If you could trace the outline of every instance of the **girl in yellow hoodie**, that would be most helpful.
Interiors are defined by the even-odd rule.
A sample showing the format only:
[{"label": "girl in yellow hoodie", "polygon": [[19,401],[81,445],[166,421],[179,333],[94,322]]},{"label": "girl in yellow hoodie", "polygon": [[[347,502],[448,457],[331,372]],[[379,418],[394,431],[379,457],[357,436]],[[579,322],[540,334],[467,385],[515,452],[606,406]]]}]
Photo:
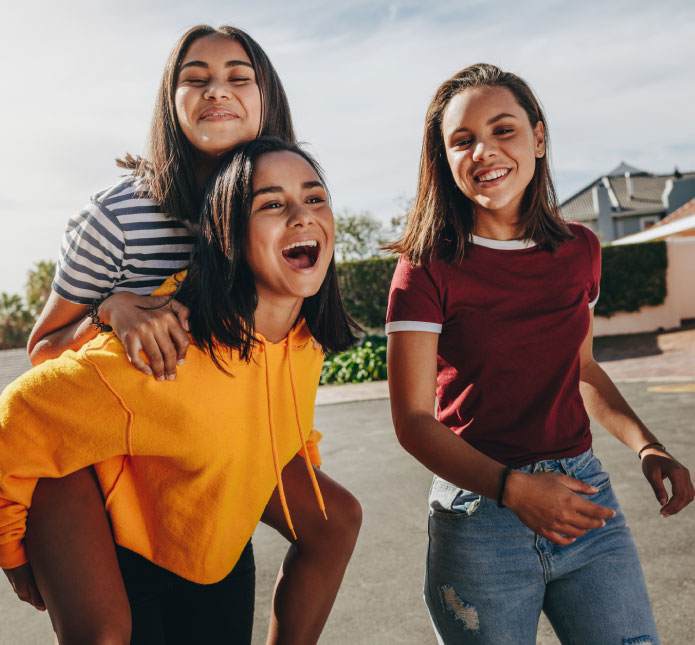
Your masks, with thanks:
[{"label": "girl in yellow hoodie", "polygon": [[313,426],[313,407],[324,350],[337,351],[353,344],[355,326],[342,307],[333,258],[333,219],[324,182],[315,161],[294,145],[264,137],[233,150],[210,181],[204,204],[197,248],[187,274],[167,283],[179,301],[190,307],[191,350],[176,379],[162,384],[130,368],[124,348],[111,333],[102,334],[78,351],[66,353],[35,368],[7,387],[0,399],[0,566],[8,570],[27,565],[22,542],[27,511],[38,477],[61,477],[94,463],[110,518],[133,617],[132,643],[245,642],[250,641],[253,601],[253,567],[249,539],[276,485],[290,532],[293,528],[282,487],[281,468],[300,452],[317,499],[317,513],[326,513],[313,469],[320,463]]}]

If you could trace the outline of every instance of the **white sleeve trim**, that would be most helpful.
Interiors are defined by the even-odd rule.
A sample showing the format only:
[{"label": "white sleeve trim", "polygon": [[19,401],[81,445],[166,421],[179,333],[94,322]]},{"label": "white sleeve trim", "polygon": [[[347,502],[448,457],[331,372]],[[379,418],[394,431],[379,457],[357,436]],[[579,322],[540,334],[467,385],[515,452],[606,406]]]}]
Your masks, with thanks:
[{"label": "white sleeve trim", "polygon": [[588,304],[589,308],[593,308],[597,303],[599,299],[600,293],[600,287],[599,290],[595,299]]},{"label": "white sleeve trim", "polygon": [[442,324],[419,321],[397,321],[393,322],[390,322],[385,325],[385,330],[386,334],[403,331],[415,331],[435,333],[439,334],[442,330]]}]

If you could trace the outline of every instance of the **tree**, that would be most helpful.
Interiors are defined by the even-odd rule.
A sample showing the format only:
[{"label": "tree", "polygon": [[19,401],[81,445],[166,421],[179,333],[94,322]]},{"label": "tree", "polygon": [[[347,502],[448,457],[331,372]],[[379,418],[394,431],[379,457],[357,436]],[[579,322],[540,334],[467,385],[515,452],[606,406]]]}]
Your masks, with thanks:
[{"label": "tree", "polygon": [[23,301],[19,295],[11,295],[3,291],[0,295],[0,349],[6,349],[22,347],[25,345],[32,327],[33,322],[33,318],[25,306]]},{"label": "tree", "polygon": [[348,209],[344,209],[335,216],[336,255],[338,260],[364,259],[377,256],[381,245],[382,227],[380,222],[368,211],[353,212]]},{"label": "tree", "polygon": [[26,301],[28,310],[34,319],[42,310],[51,291],[51,285],[56,269],[56,264],[52,261],[38,261],[33,268],[28,271],[26,286]]},{"label": "tree", "polygon": [[0,293],[0,349],[20,348],[25,346],[36,318],[43,308],[51,290],[51,283],[55,270],[55,263],[51,261],[40,261],[35,264],[33,268],[28,271],[27,276],[25,299],[15,294],[11,295],[4,292]]}]

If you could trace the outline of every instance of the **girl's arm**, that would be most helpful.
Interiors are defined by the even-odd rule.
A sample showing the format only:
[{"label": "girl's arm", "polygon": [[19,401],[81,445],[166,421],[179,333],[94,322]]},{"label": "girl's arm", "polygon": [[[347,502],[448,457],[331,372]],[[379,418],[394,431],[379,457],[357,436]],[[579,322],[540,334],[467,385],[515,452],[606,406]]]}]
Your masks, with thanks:
[{"label": "girl's arm", "polygon": [[[175,377],[177,364],[182,364],[189,342],[187,333],[189,309],[179,302],[163,297],[142,296],[126,292],[120,292],[111,295],[102,302],[98,311],[99,319],[113,328],[114,332],[124,345],[130,362],[138,369],[147,374],[153,374],[157,380],[171,379]],[[48,300],[36,322],[28,340],[29,358],[34,365],[58,356],[68,349],[76,350],[97,335],[97,330],[88,316],[89,306],[71,302],[51,290]],[[142,359],[141,350],[148,357],[149,365]]]},{"label": "girl's arm", "polygon": [[[504,466],[475,449],[434,418],[434,410],[438,333],[404,331],[389,334],[387,357],[392,415],[397,436],[402,446],[431,471],[457,486],[497,500]],[[507,480],[503,501],[531,530],[557,544],[568,544],[589,530],[603,525],[604,520],[614,515],[612,510],[592,503],[576,493],[588,495],[596,493],[596,489],[580,481],[558,473],[527,474],[513,469]]]},{"label": "girl's arm", "polygon": [[[645,426],[622,396],[610,378],[596,362],[593,355],[593,310],[591,310],[591,321],[588,333],[580,350],[581,372],[580,390],[588,413],[612,434],[631,448],[637,453],[646,445],[659,442],[657,437]],[[694,499],[695,493],[689,471],[668,453],[655,447],[650,447],[642,452],[642,469],[662,507],[661,514],[667,516],[677,513]],[[667,478],[671,481],[672,495],[671,500],[662,481]]]}]

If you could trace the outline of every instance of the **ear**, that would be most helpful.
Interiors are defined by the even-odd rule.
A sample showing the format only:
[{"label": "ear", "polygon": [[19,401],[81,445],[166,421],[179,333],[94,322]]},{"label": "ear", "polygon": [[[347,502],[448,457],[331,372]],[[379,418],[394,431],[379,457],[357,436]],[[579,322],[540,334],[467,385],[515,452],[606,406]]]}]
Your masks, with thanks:
[{"label": "ear", "polygon": [[546,152],[545,135],[544,129],[543,122],[539,119],[536,124],[534,131],[534,143],[535,155],[538,159],[544,157]]}]

